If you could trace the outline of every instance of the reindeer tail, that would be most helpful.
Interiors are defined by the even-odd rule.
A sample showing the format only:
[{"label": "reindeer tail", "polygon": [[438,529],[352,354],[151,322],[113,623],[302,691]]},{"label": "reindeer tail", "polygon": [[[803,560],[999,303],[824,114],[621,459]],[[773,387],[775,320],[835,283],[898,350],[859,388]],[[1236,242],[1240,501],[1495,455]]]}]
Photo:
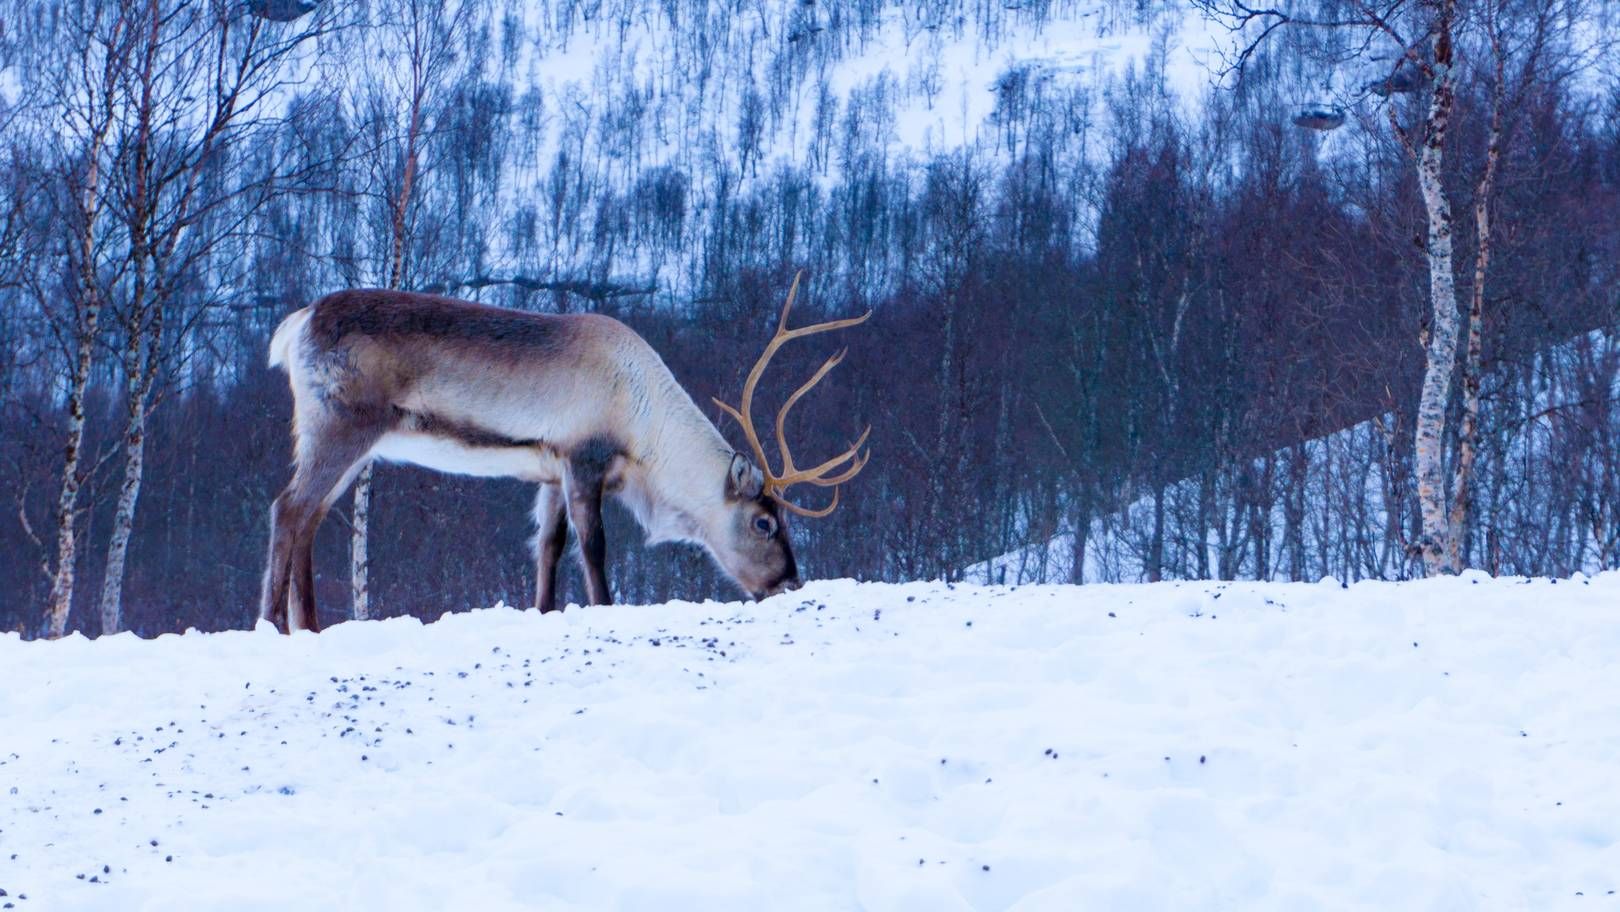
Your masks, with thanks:
[{"label": "reindeer tail", "polygon": [[269,367],[285,367],[290,353],[311,316],[311,308],[305,307],[294,312],[284,319],[275,331],[269,346]]}]

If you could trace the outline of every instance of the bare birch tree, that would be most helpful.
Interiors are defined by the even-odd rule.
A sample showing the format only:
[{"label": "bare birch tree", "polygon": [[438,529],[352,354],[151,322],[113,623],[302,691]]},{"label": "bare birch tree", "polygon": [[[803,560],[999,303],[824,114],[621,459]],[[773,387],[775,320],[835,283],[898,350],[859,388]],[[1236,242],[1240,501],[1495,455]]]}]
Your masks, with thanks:
[{"label": "bare birch tree", "polygon": [[1240,46],[1228,61],[1227,70],[1239,77],[1268,39],[1280,29],[1334,29],[1351,34],[1342,47],[1363,49],[1392,46],[1393,68],[1379,84],[1384,97],[1428,86],[1426,110],[1415,130],[1401,126],[1396,105],[1385,107],[1391,129],[1414,160],[1428,228],[1424,249],[1429,273],[1430,316],[1424,338],[1425,367],[1415,422],[1417,488],[1423,535],[1414,545],[1430,575],[1443,571],[1449,531],[1443,463],[1447,413],[1455,370],[1459,323],[1453,255],[1452,209],[1444,187],[1446,144],[1456,98],[1454,78],[1458,0],[1399,0],[1377,7],[1359,0],[1309,0],[1272,7],[1251,5],[1245,0],[1194,0],[1207,14],[1229,26],[1239,36]]},{"label": "bare birch tree", "polygon": [[[375,21],[369,23],[368,36],[361,49],[365,71],[359,104],[372,140],[366,157],[370,167],[369,194],[378,205],[386,227],[378,251],[383,254],[374,280],[396,290],[414,284],[413,248],[419,239],[423,179],[431,163],[423,161],[436,117],[450,86],[449,72],[462,58],[460,45],[476,10],[471,0],[390,0],[374,7]],[[351,572],[352,618],[359,620],[370,618],[369,547],[373,466],[368,462],[355,480],[351,521]]]},{"label": "bare birch tree", "polygon": [[106,296],[99,268],[107,242],[104,231],[108,217],[107,172],[112,168],[110,141],[115,132],[120,79],[129,54],[132,24],[123,5],[111,1],[71,4],[53,48],[36,48],[39,57],[25,61],[33,77],[45,83],[38,112],[44,129],[61,138],[39,178],[53,187],[52,205],[61,257],[71,277],[61,289],[38,276],[29,283],[43,313],[54,315],[53,326],[67,362],[65,381],[66,424],[61,469],[61,483],[53,516],[56,533],[47,610],[47,635],[55,639],[66,632],[74,594],[78,559],[79,496],[85,480],[84,452],[85,406]]},{"label": "bare birch tree", "polygon": [[228,221],[245,219],[264,198],[265,182],[239,176],[233,180],[220,173],[234,153],[277,120],[269,110],[291,77],[289,58],[327,26],[321,15],[288,26],[243,13],[242,6],[217,0],[123,0],[130,49],[114,95],[114,163],[109,190],[123,238],[114,266],[122,277],[118,305],[124,338],[121,362],[125,407],[123,436],[124,470],[109,538],[100,601],[101,631],[108,634],[121,629],[122,599],[127,555],[144,475],[148,420],[158,376],[167,355],[183,349],[191,320],[169,332],[182,279],[231,233],[228,224],[198,228],[230,206]]},{"label": "bare birch tree", "polygon": [[1473,201],[1476,249],[1466,322],[1466,344],[1461,377],[1462,404],[1442,563],[1445,570],[1456,574],[1468,565],[1464,544],[1469,532],[1473,476],[1479,442],[1480,394],[1483,366],[1486,290],[1493,250],[1492,205],[1503,152],[1519,119],[1513,116],[1532,90],[1548,88],[1583,68],[1593,56],[1603,53],[1614,40],[1578,47],[1571,38],[1587,16],[1583,0],[1541,0],[1515,5],[1509,0],[1482,0],[1480,16],[1488,62],[1489,121],[1484,158]]},{"label": "bare birch tree", "polygon": [[[1521,97],[1537,77],[1544,52],[1555,31],[1574,29],[1582,14],[1576,0],[1398,0],[1378,6],[1359,0],[1314,0],[1271,7],[1254,7],[1243,0],[1195,0],[1198,6],[1242,36],[1227,69],[1238,74],[1278,29],[1331,29],[1348,35],[1327,54],[1328,60],[1380,56],[1394,61],[1388,72],[1371,83],[1352,88],[1351,103],[1370,95],[1387,99],[1426,90],[1427,100],[1420,123],[1403,127],[1398,106],[1387,102],[1383,109],[1391,130],[1414,162],[1427,228],[1424,250],[1428,269],[1430,314],[1423,331],[1424,371],[1414,422],[1414,465],[1422,532],[1410,545],[1429,575],[1459,572],[1465,566],[1469,490],[1477,441],[1486,279],[1491,255],[1490,207],[1504,136],[1504,118],[1513,97]],[[1467,322],[1467,348],[1461,371],[1462,411],[1457,431],[1458,449],[1449,486],[1445,472],[1448,423],[1453,391],[1459,384],[1458,344],[1465,324],[1458,302],[1452,205],[1446,190],[1448,141],[1456,111],[1458,80],[1464,74],[1488,81],[1491,101],[1487,146],[1475,194],[1476,251]],[[1506,86],[1509,18],[1529,27],[1529,39],[1516,44],[1520,59],[1515,85]],[[1463,60],[1466,51],[1478,52],[1480,61]],[[1374,48],[1392,49],[1393,53],[1375,55]]]}]

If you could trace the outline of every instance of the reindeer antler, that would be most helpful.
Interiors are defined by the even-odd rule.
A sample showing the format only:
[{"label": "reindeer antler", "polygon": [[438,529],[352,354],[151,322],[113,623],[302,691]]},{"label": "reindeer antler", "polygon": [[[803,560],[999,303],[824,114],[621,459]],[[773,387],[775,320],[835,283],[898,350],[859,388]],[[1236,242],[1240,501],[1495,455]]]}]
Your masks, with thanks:
[{"label": "reindeer antler", "polygon": [[[717,398],[713,401],[741,426],[765,477],[764,491],[774,497],[785,508],[804,517],[822,517],[831,513],[839,503],[838,486],[854,478],[869,460],[870,452],[860,452],[870,433],[870,425],[852,446],[839,455],[809,469],[796,469],[785,435],[785,420],[790,409],[834,367],[842,361],[847,348],[833,355],[802,385],[787,398],[776,416],[775,430],[783,464],[780,474],[771,470],[763,447],[753,425],[751,414],[752,399],[759,380],[771,359],[785,342],[815,334],[850,327],[866,321],[871,315],[870,311],[859,317],[829,321],[789,330],[787,324],[802,275],[801,271],[796,275],[782,311],[776,331],[746,378],[739,405],[736,409]],[[790,502],[783,496],[788,487],[801,482],[835,489],[830,505],[815,511]]]}]

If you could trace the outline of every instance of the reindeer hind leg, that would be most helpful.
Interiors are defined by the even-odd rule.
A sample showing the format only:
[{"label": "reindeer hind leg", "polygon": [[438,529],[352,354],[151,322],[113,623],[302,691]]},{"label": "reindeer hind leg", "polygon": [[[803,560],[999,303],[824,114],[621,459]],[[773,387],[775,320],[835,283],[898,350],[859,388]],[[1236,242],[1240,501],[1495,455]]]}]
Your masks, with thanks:
[{"label": "reindeer hind leg", "polygon": [[536,563],[536,608],[543,613],[558,609],[556,588],[558,563],[566,547],[567,535],[566,502],[559,484],[547,483],[539,486],[533,513],[536,523],[534,542]]},{"label": "reindeer hind leg", "polygon": [[313,551],[317,531],[331,506],[351,484],[354,478],[369,460],[369,451],[386,430],[383,426],[369,423],[364,425],[352,425],[312,436],[310,448],[301,455],[299,466],[289,490],[292,494],[294,524],[290,532],[287,629],[320,630],[314,592]]},{"label": "reindeer hind leg", "polygon": [[295,486],[290,483],[274,500],[270,513],[270,540],[260,604],[260,618],[271,622],[283,633],[288,633],[287,616],[288,587],[292,560],[292,550],[296,530],[303,520],[296,509]]}]

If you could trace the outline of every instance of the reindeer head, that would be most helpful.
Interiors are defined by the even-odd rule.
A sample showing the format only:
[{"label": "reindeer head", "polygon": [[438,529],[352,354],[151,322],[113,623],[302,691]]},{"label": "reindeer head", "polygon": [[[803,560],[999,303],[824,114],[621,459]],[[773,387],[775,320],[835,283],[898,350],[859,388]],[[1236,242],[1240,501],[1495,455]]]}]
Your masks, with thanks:
[{"label": "reindeer head", "polygon": [[[788,513],[809,517],[827,517],[838,505],[838,486],[858,475],[870,457],[860,451],[870,432],[870,427],[844,452],[810,469],[796,469],[785,435],[785,420],[792,407],[845,357],[846,349],[835,354],[784,401],[774,423],[782,470],[773,472],[750,416],[753,396],[764,370],[777,351],[790,340],[860,324],[872,315],[825,322],[790,330],[787,326],[802,272],[794,278],[775,333],[746,378],[738,408],[716,399],[715,403],[739,423],[755,456],[753,461],[739,452],[733,455],[726,483],[726,503],[731,507],[729,527],[721,537],[726,544],[713,550],[724,569],[757,599],[799,588],[800,580],[784,520]],[[821,509],[807,509],[786,499],[787,488],[801,483],[834,488],[832,500]]]}]

